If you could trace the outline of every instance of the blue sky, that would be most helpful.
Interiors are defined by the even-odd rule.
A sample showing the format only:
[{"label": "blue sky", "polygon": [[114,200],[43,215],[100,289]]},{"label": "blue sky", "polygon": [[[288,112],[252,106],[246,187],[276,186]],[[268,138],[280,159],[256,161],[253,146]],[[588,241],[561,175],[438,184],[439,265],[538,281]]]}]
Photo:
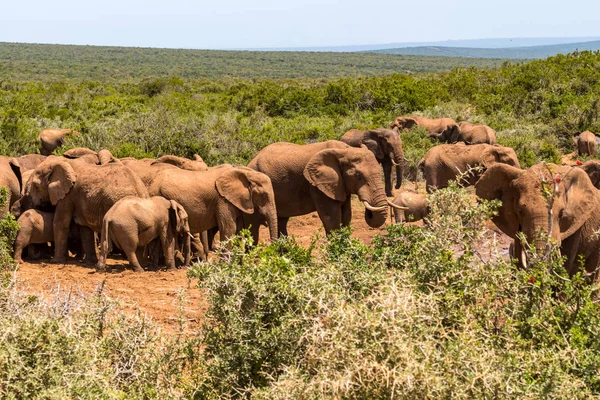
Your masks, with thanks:
[{"label": "blue sky", "polygon": [[442,0],[222,0],[212,1],[170,0],[5,0],[0,8],[0,41],[186,48],[255,48],[348,45],[507,37],[549,37],[600,36],[600,0],[464,0],[460,1]]}]

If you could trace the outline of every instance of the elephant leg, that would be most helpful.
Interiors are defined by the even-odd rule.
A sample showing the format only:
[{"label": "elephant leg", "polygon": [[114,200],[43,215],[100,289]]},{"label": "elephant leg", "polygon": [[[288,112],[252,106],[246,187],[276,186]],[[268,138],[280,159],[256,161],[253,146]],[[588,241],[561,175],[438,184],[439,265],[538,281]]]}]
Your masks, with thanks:
[{"label": "elephant leg", "polygon": [[96,265],[98,261],[97,255],[96,248],[95,234],[93,230],[87,227],[80,226],[80,231],[83,249],[84,249],[86,264],[89,265]]},{"label": "elephant leg", "polygon": [[15,240],[14,249],[14,254],[13,258],[15,262],[19,263],[23,263],[22,257],[22,253],[23,249],[29,245],[31,238],[32,230],[32,226],[23,226],[18,232],[17,236]]},{"label": "elephant leg", "polygon": [[[578,256],[578,251],[581,240],[581,228],[572,235],[565,239],[561,243],[561,255],[566,256],[566,260],[564,266],[569,275],[573,275],[579,271],[582,266],[579,264],[577,254]],[[585,260],[586,264],[588,260]]]},{"label": "elephant leg", "polygon": [[135,272],[144,272],[144,271],[140,264],[138,260],[137,253],[137,249],[132,250],[130,249],[126,251],[125,252],[127,257],[129,261],[131,266]]},{"label": "elephant leg", "polygon": [[176,269],[174,257],[174,237],[172,233],[164,231],[166,232],[161,232],[160,239],[165,261],[165,264],[168,270],[174,270]]},{"label": "elephant leg", "polygon": [[[208,231],[205,231],[200,234],[200,241],[202,245],[203,249],[201,258],[205,261],[207,261],[209,252],[210,249],[208,235],[209,237]],[[213,240],[214,238],[214,234],[212,238]]]},{"label": "elephant leg", "polygon": [[351,198],[349,196],[346,201],[342,204],[342,226],[348,226],[351,224],[352,218]]},{"label": "elephant leg", "polygon": [[228,202],[221,202],[217,208],[218,215],[217,216],[218,226],[220,234],[221,242],[228,240],[236,234],[238,211],[233,205]]},{"label": "elephant leg", "polygon": [[66,262],[67,256],[67,242],[73,211],[71,206],[60,201],[56,208],[55,215],[53,222],[53,227],[55,247],[54,256],[54,262],[61,263]]},{"label": "elephant leg", "polygon": [[288,225],[289,217],[279,217],[278,220],[279,237],[280,236],[288,236],[287,223]]},{"label": "elephant leg", "polygon": [[342,227],[342,204],[339,202],[331,199],[315,187],[311,187],[310,191],[311,197],[316,207],[317,212],[324,226],[326,234],[329,235],[331,231],[338,229]]},{"label": "elephant leg", "polygon": [[390,197],[393,196],[392,189],[392,164],[390,159],[389,158],[385,158],[381,163],[383,168],[384,173],[384,177],[385,187],[386,196]]}]

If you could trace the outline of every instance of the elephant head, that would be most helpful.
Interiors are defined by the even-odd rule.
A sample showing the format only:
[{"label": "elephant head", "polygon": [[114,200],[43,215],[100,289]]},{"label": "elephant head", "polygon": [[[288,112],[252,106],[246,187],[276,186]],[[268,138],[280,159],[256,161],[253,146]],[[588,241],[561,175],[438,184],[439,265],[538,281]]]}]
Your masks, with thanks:
[{"label": "elephant head", "polygon": [[154,165],[162,163],[169,164],[173,165],[181,169],[195,171],[204,171],[208,170],[208,166],[202,159],[199,155],[194,155],[195,159],[192,160],[185,158],[172,155],[166,155],[159,158],[151,164]]},{"label": "elephant head", "polygon": [[104,165],[110,163],[119,163],[120,165],[120,160],[114,157],[110,151],[105,149],[102,150],[97,153],[98,160],[98,164],[100,165]]},{"label": "elephant head", "polygon": [[516,152],[512,148],[499,145],[491,145],[485,147],[481,154],[482,165],[487,169],[494,164],[501,163],[520,168],[520,164],[517,157]]},{"label": "elephant head", "polygon": [[388,210],[388,203],[382,182],[380,168],[375,156],[363,144],[360,149],[352,147],[322,150],[313,156],[304,169],[304,177],[314,186],[331,199],[343,202],[352,194],[356,194],[365,206],[365,219],[369,226],[376,228],[382,226],[386,221]]},{"label": "elephant head", "polygon": [[38,166],[31,175],[25,187],[25,191],[21,207],[28,206],[37,208],[45,206],[49,203],[54,206],[68,194],[78,178],[71,165],[67,162],[58,157],[53,157],[45,161]]},{"label": "elephant head", "polygon": [[169,217],[169,224],[174,236],[183,242],[183,249],[184,265],[189,265],[191,257],[191,238],[193,237],[190,232],[189,221],[189,216],[183,207],[177,202],[173,200],[170,200]]},{"label": "elephant head", "polygon": [[590,160],[582,164],[581,169],[587,173],[592,183],[595,187],[600,189],[600,161]]},{"label": "elephant head", "polygon": [[441,133],[430,133],[430,137],[436,138],[442,142],[453,143],[458,142],[460,138],[460,128],[458,124],[449,124]]},{"label": "elephant head", "polygon": [[[527,170],[523,170],[504,164],[495,164],[486,171],[476,185],[476,193],[478,197],[489,200],[498,199],[503,202],[493,222],[506,234],[512,238],[519,232],[523,232],[529,242],[534,244],[538,251],[544,251],[547,242],[539,238],[539,231],[551,237],[559,244],[578,230],[588,219],[593,210],[594,198],[596,191],[585,172],[580,169],[562,166],[539,164]],[[544,197],[544,192],[552,194],[552,201]],[[553,207],[550,214],[549,206]]]},{"label": "elephant head", "polygon": [[404,160],[404,155],[402,145],[399,133],[395,130],[383,129],[378,129],[374,130],[365,131],[363,141],[362,141],[367,148],[372,151],[378,161],[383,160],[385,156],[388,156],[396,168],[396,189],[400,188],[402,181],[402,164]]},{"label": "elephant head", "polygon": [[392,124],[390,125],[390,129],[398,131],[398,132],[403,131],[407,131],[418,125],[418,123],[416,119],[412,117],[403,117],[401,116],[396,118]]},{"label": "elephant head", "polygon": [[274,192],[270,178],[264,174],[246,167],[234,167],[223,172],[216,181],[215,185],[219,194],[238,209],[247,214],[253,214],[257,212],[267,221],[269,228],[271,240],[277,240],[278,234],[278,226]]}]

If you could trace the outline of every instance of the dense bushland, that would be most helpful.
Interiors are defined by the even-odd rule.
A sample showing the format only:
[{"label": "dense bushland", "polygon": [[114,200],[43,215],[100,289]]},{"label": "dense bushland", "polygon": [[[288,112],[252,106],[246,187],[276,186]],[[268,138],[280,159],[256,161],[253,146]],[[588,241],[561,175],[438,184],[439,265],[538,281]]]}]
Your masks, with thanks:
[{"label": "dense bushland", "polygon": [[[397,74],[379,77],[320,80],[247,80],[239,79],[223,81],[187,80],[176,77],[108,82],[84,81],[34,82],[0,79],[0,154],[16,154],[36,151],[36,135],[42,127],[71,127],[84,133],[68,145],[110,149],[117,156],[155,156],[169,153],[188,156],[198,153],[211,164],[226,162],[245,163],[262,147],[275,141],[307,142],[339,138],[347,129],[386,126],[399,114],[419,113],[429,116],[449,116],[459,120],[467,119],[488,124],[497,130],[499,143],[515,147],[523,165],[527,166],[543,160],[558,161],[560,152],[572,152],[571,135],[584,129],[600,131],[599,104],[594,94],[600,92],[600,53],[583,52],[519,65],[507,65],[495,70],[457,69],[448,73],[414,76]],[[419,158],[430,146],[419,139],[415,141],[422,147],[410,149]]]}]

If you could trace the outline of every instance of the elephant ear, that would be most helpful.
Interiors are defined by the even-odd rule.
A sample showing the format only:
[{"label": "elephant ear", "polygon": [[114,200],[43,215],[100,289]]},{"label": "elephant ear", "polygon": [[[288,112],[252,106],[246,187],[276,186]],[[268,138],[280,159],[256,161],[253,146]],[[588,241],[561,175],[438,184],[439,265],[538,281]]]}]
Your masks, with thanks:
[{"label": "elephant ear", "polygon": [[339,160],[339,152],[335,149],[327,149],[319,152],[312,157],[306,166],[303,173],[305,178],[327,196],[332,199],[339,201],[345,201],[347,196],[344,182],[342,176]]},{"label": "elephant ear", "polygon": [[403,128],[409,130],[413,128],[418,125],[418,123],[416,119],[411,117],[406,117],[402,122]]},{"label": "elephant ear", "polygon": [[362,143],[373,153],[378,160],[384,159],[384,154],[383,149],[381,143],[382,140],[385,140],[382,133],[375,131],[366,131]]},{"label": "elephant ear", "polygon": [[252,184],[246,175],[250,172],[243,169],[233,168],[223,173],[216,181],[216,186],[218,193],[240,210],[247,214],[254,214],[254,206],[252,196]]},{"label": "elephant ear", "polygon": [[490,147],[486,147],[483,151],[481,157],[481,162],[482,164],[486,169],[491,167],[494,164],[498,162],[499,155],[497,149],[496,149],[492,146]]},{"label": "elephant ear", "polygon": [[50,200],[52,205],[55,205],[67,195],[75,183],[76,181],[76,174],[72,167],[66,162],[57,162],[52,168],[50,173],[48,176],[48,191]]},{"label": "elephant ear", "polygon": [[593,185],[587,174],[582,170],[578,168],[571,168],[562,178],[561,185],[564,191],[563,197],[565,206],[559,218],[559,222],[561,234],[561,240],[566,239],[579,229],[589,218],[594,208],[596,203],[594,198],[597,193],[597,189]]},{"label": "elephant ear", "polygon": [[9,161],[9,165],[11,169],[17,178],[17,179],[19,183],[20,192],[22,192],[24,183],[23,181],[21,167],[18,160],[19,159],[13,158]]},{"label": "elephant ear", "polygon": [[101,165],[105,165],[111,162],[117,162],[117,159],[114,158],[112,154],[109,150],[104,149],[97,153],[97,155],[99,160],[99,164]]},{"label": "elephant ear", "polygon": [[498,211],[498,215],[493,218],[494,222],[500,230],[513,239],[519,229],[519,225],[516,204],[517,189],[512,185],[513,181],[524,173],[524,171],[505,164],[494,164],[483,174],[475,186],[477,197],[487,200],[501,200],[502,204]]},{"label": "elephant ear", "polygon": [[184,208],[177,202],[173,200],[170,200],[170,208],[169,217],[172,228],[175,232],[181,232],[185,231],[185,222],[188,217],[188,215]]}]

